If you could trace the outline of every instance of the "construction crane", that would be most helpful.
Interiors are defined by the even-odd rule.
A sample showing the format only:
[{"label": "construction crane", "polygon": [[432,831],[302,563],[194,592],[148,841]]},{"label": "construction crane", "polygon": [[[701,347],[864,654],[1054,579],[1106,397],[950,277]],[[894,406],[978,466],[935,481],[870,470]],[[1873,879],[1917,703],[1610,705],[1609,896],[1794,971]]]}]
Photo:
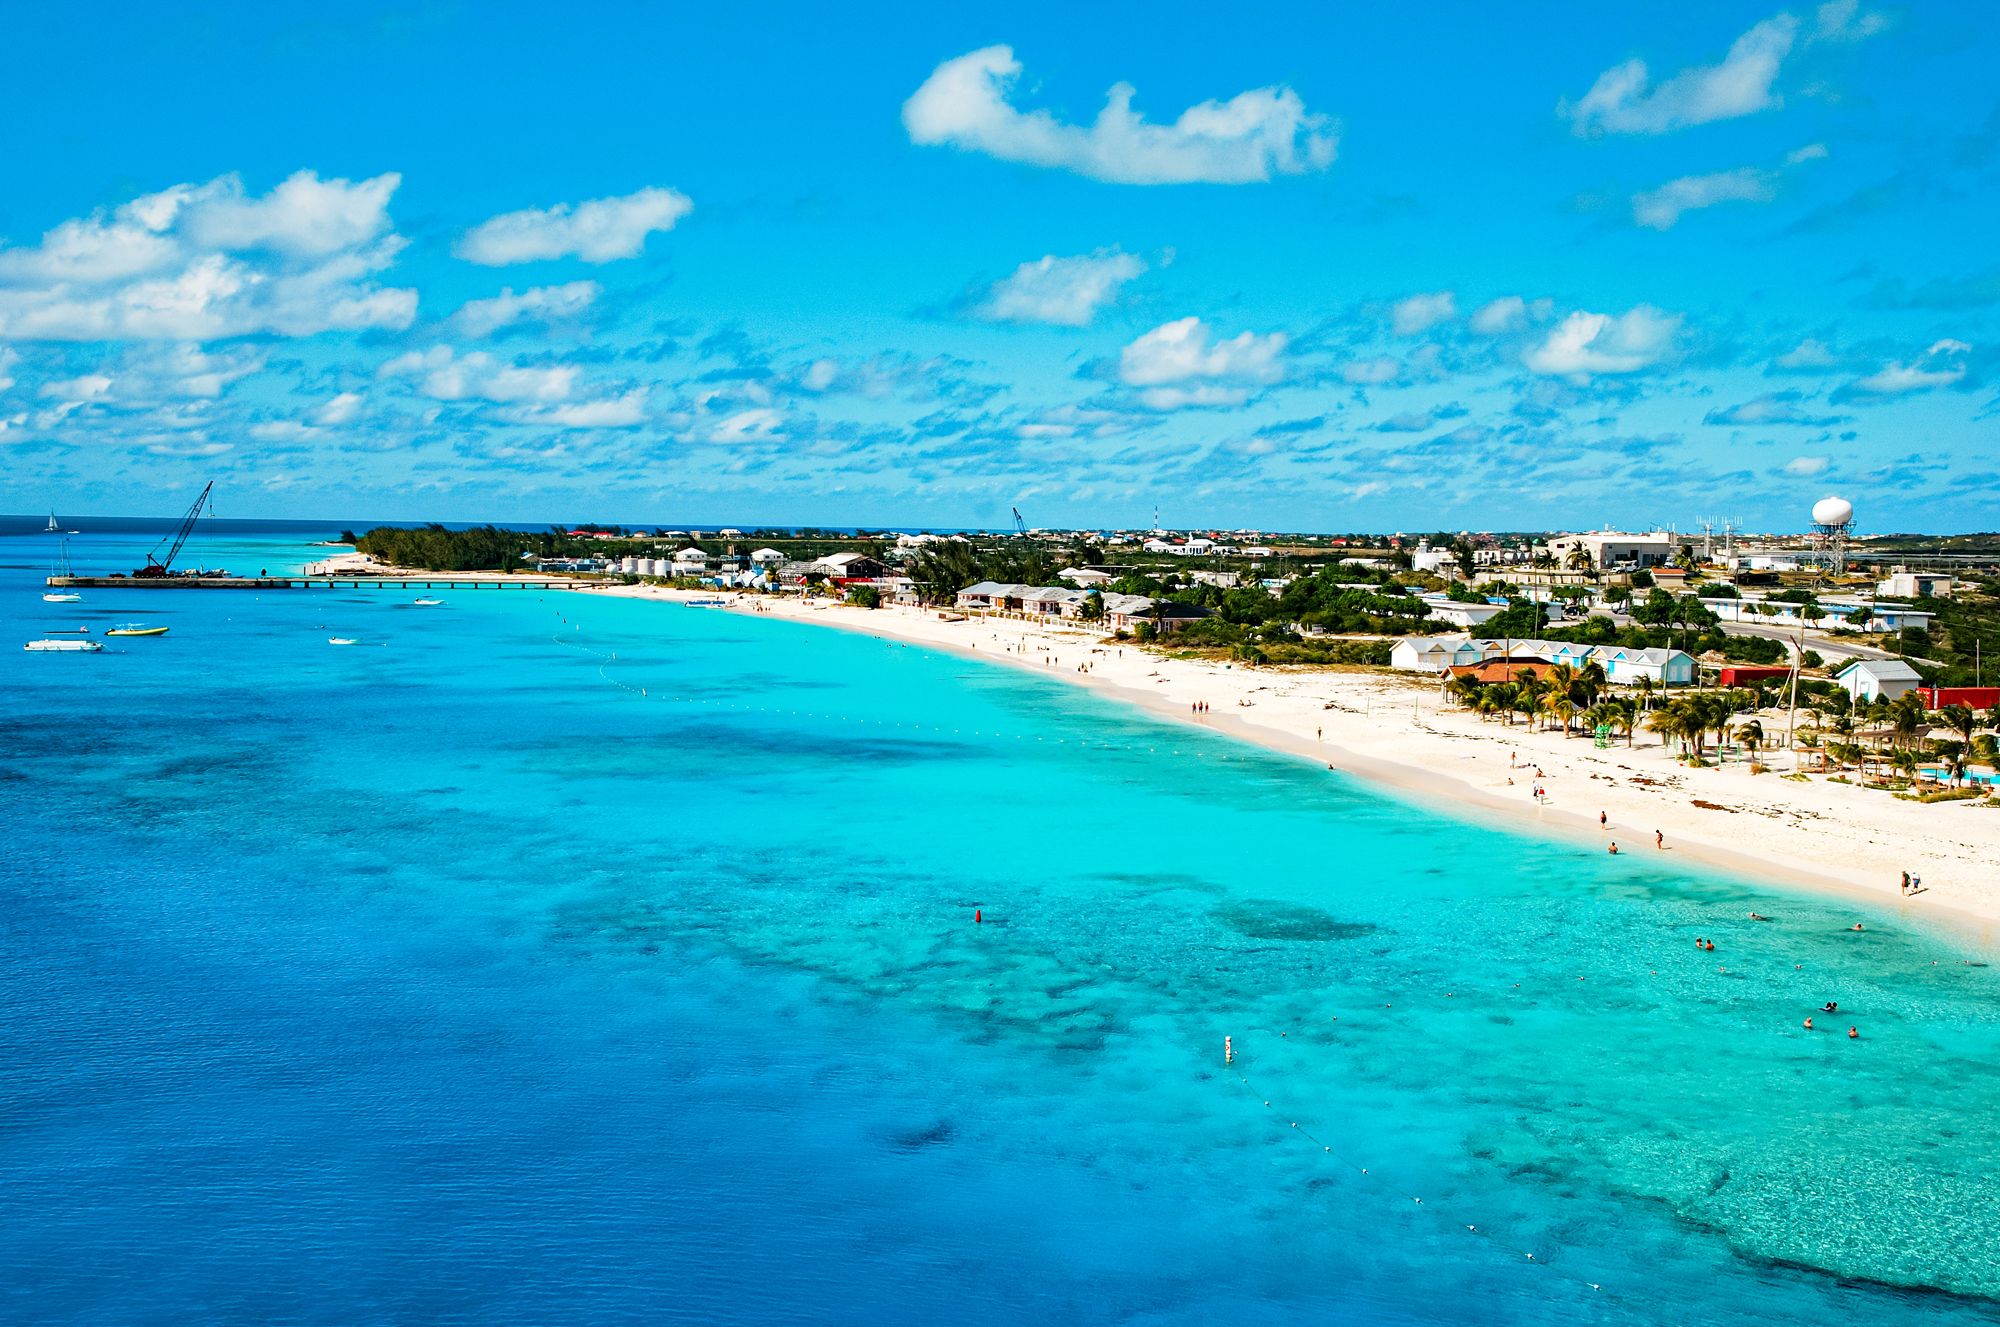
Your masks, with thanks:
[{"label": "construction crane", "polygon": [[[213,485],[211,480],[202,490],[172,535],[161,540],[147,556],[146,565],[132,573],[137,578],[161,578],[169,576],[171,566],[189,537],[209,498]],[[159,548],[168,544],[170,538],[171,545],[163,559],[158,556]]]},{"label": "construction crane", "polygon": [[1027,528],[1022,514],[1017,507],[1011,507],[1012,515],[1017,534],[1023,537],[1027,536]]}]

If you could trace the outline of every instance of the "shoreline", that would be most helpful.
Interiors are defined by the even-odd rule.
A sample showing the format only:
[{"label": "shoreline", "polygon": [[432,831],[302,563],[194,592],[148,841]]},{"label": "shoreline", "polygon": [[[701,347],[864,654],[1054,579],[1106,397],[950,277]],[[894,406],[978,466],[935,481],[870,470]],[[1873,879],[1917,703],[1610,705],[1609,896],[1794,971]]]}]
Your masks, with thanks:
[{"label": "shoreline", "polygon": [[[1745,766],[1691,768],[1680,765],[1649,735],[1598,750],[1592,740],[1491,723],[1442,700],[1429,680],[1364,670],[1288,670],[1166,658],[1074,627],[976,616],[952,623],[932,609],[866,608],[737,592],[608,585],[565,592],[671,603],[726,598],[725,610],[835,628],[1056,677],[1142,711],[1295,759],[1308,760],[1476,823],[1587,845],[1617,841],[1622,856],[1650,854],[1656,829],[1679,860],[1783,890],[1863,902],[1876,911],[1943,924],[1989,952],[2000,951],[2000,815],[1976,803],[1917,804],[1858,787],[1750,774]],[[1904,868],[1929,882],[1917,896],[1892,893]],[[1548,797],[1538,806],[1531,797],[1537,766]],[[1206,715],[1192,712],[1196,699],[1212,706]]]}]

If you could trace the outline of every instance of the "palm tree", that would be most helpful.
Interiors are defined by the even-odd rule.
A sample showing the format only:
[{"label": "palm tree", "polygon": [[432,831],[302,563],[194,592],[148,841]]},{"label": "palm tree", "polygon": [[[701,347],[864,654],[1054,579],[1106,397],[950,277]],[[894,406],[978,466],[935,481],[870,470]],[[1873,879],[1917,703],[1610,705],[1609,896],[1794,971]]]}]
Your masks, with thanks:
[{"label": "palm tree", "polygon": [[1637,711],[1632,702],[1622,699],[1613,699],[1602,703],[1599,707],[1605,722],[1616,733],[1622,733],[1627,737],[1628,747],[1632,746],[1638,717]]},{"label": "palm tree", "polygon": [[1896,698],[1889,706],[1889,716],[1898,745],[1907,750],[1913,745],[1924,726],[1927,713],[1920,696],[1913,690]]},{"label": "palm tree", "polygon": [[1970,748],[1979,724],[1979,715],[1970,706],[1962,704],[1951,704],[1938,711],[1938,717],[1943,724],[1961,735],[1966,748]]},{"label": "palm tree", "polygon": [[1542,709],[1552,719],[1560,722],[1564,737],[1568,739],[1571,735],[1570,721],[1577,708],[1565,692],[1552,691],[1543,703]]},{"label": "palm tree", "polygon": [[1676,708],[1669,706],[1655,711],[1646,719],[1645,726],[1660,734],[1664,742],[1670,739],[1678,740],[1683,751],[1687,750],[1688,736],[1685,716]]},{"label": "palm tree", "polygon": [[1752,719],[1738,726],[1736,732],[1739,743],[1748,749],[1753,763],[1755,763],[1758,751],[1765,741],[1765,735],[1760,721]]}]

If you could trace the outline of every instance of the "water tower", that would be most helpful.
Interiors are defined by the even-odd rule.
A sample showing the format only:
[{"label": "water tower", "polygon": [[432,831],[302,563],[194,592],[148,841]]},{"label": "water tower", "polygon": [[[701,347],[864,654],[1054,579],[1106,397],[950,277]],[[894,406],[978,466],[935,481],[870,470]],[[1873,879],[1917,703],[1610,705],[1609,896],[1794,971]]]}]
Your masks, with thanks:
[{"label": "water tower", "polygon": [[1854,509],[1851,502],[1843,498],[1828,496],[1815,503],[1811,512],[1812,527],[1823,565],[1835,576],[1844,575],[1846,568],[1847,545],[1854,521]]}]

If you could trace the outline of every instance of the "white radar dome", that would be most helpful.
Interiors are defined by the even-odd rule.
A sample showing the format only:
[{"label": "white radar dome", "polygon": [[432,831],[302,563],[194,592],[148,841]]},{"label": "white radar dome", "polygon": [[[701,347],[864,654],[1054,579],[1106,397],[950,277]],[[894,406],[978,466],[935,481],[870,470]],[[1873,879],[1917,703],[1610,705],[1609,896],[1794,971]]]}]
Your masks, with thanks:
[{"label": "white radar dome", "polygon": [[1835,526],[1847,524],[1853,519],[1854,511],[1852,503],[1845,499],[1830,496],[1819,501],[1813,506],[1811,515],[1814,523],[1820,525]]}]

